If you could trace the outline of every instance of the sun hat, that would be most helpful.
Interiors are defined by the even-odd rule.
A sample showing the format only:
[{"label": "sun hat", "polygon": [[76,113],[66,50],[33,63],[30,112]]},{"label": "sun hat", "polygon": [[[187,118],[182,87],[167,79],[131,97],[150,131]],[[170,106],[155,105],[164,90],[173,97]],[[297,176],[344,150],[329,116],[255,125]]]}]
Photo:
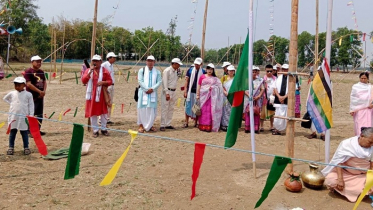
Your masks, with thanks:
[{"label": "sun hat", "polygon": [[16,77],[13,82],[16,83],[21,83],[19,84],[23,83],[26,84],[26,81],[24,77]]},{"label": "sun hat", "polygon": [[232,64],[229,62],[223,62],[223,65],[220,67],[224,67],[223,68]]},{"label": "sun hat", "polygon": [[96,56],[95,54],[92,58],[92,62],[94,60],[102,60],[101,56],[96,54]]},{"label": "sun hat", "polygon": [[173,58],[171,62],[172,63],[176,63],[180,65],[183,65],[179,58]]},{"label": "sun hat", "polygon": [[38,55],[31,57],[31,62],[34,61],[38,60],[42,60],[43,59],[39,56]]}]

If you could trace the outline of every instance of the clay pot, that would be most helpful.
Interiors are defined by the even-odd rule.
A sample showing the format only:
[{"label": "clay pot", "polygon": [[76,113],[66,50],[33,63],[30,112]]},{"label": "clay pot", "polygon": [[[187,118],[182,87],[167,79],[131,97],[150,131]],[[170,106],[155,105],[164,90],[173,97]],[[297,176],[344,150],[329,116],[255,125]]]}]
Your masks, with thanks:
[{"label": "clay pot", "polygon": [[300,180],[300,175],[297,173],[293,173],[289,175],[291,176],[289,177],[285,180],[284,184],[287,190],[293,192],[297,192],[301,191],[302,187],[302,184]]},{"label": "clay pot", "polygon": [[305,186],[312,189],[320,189],[324,186],[323,185],[325,178],[322,174],[322,173],[318,171],[319,166],[316,164],[310,163],[312,164],[309,164],[310,171],[302,173],[301,178]]}]

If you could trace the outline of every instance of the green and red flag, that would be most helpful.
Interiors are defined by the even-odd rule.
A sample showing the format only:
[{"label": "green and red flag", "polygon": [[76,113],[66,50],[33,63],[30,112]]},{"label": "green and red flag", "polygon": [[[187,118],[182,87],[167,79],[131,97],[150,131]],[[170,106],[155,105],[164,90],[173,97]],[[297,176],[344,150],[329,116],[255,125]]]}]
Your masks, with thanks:
[{"label": "green and red flag", "polygon": [[231,86],[227,97],[232,106],[230,118],[226,136],[225,143],[225,147],[232,147],[235,143],[237,138],[238,130],[242,124],[242,117],[244,106],[244,96],[245,90],[248,90],[248,53],[249,37],[247,36],[238,66]]}]

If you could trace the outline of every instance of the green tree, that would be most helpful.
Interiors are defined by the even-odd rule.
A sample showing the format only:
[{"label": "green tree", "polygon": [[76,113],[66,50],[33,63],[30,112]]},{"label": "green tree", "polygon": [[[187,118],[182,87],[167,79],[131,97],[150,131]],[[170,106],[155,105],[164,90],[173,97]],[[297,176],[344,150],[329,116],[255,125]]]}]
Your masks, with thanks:
[{"label": "green tree", "polygon": [[267,43],[265,40],[261,39],[256,41],[253,43],[253,64],[256,65],[263,65],[263,64],[268,61],[264,59],[267,58],[267,54],[268,52],[266,48]]},{"label": "green tree", "polygon": [[270,39],[273,40],[274,44],[275,58],[275,62],[280,63],[280,64],[287,63],[287,56],[289,49],[289,40],[285,38],[281,37],[278,37],[274,35],[272,35]]},{"label": "green tree", "polygon": [[[333,37],[337,40],[333,43],[332,48],[336,48],[337,50],[337,59],[338,64],[342,66],[343,70],[343,71],[348,70],[347,65],[351,65],[354,67],[359,67],[360,65],[361,54],[363,54],[361,47],[361,41],[357,39],[360,33],[361,35],[361,32],[357,32],[351,29],[346,28],[348,27],[344,27],[342,28],[338,28]],[[342,38],[342,41],[340,46],[339,44],[339,39]]]},{"label": "green tree", "polygon": [[314,49],[314,36],[309,33],[310,32],[304,31],[302,33],[298,35],[298,66],[304,67],[302,66],[304,66],[311,62],[314,58],[314,55],[311,49]]}]

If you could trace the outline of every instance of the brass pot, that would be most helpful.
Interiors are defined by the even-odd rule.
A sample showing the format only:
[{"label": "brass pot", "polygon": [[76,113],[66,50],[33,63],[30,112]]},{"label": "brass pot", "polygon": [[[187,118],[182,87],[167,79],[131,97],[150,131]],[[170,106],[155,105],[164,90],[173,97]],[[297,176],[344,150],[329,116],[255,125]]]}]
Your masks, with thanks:
[{"label": "brass pot", "polygon": [[323,185],[325,178],[322,174],[322,173],[318,171],[319,166],[316,164],[310,163],[312,164],[309,164],[310,171],[302,173],[301,176],[303,183],[306,187],[313,189],[320,189],[324,186]]}]

